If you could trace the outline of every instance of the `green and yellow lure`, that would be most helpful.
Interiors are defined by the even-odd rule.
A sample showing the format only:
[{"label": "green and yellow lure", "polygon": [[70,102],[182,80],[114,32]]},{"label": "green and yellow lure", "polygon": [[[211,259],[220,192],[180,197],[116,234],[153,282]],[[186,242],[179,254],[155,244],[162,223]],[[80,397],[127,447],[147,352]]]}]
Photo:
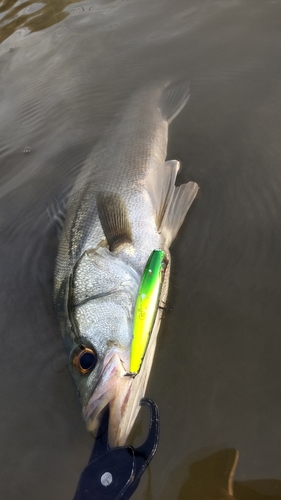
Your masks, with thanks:
[{"label": "green and yellow lure", "polygon": [[131,346],[130,363],[130,375],[137,375],[140,370],[154,324],[159,304],[160,296],[168,261],[164,251],[160,250],[154,250],[151,254],[145,268],[141,281],[138,293],[135,310],[133,324],[133,337]]}]

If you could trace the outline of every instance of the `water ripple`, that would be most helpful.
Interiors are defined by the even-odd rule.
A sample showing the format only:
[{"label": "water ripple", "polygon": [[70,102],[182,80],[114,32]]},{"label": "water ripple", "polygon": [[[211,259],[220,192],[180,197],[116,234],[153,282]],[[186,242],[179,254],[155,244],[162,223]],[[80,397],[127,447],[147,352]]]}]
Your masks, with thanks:
[{"label": "water ripple", "polygon": [[80,14],[84,12],[84,8],[80,6],[81,7],[77,6],[76,8],[71,8],[70,10],[70,14],[72,15],[76,15]]}]

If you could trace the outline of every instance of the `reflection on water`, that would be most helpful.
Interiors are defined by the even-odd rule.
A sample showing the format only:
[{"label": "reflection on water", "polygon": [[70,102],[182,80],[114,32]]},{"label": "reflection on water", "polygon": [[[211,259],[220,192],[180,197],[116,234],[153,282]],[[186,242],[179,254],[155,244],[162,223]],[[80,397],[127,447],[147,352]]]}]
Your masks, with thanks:
[{"label": "reflection on water", "polygon": [[237,481],[233,481],[238,460],[238,452],[233,449],[226,449],[215,453],[200,461],[196,462],[191,465],[188,478],[182,487],[177,500],[222,500],[226,499],[247,500],[281,500],[281,481],[271,479],[267,480]]},{"label": "reflection on water", "polygon": [[[158,404],[161,417],[161,437],[158,451],[133,498],[169,500],[195,495],[196,486],[206,475],[212,495],[227,495],[237,498],[268,498],[280,496],[281,431],[280,379],[281,326],[280,317],[281,270],[281,168],[280,130],[281,126],[281,69],[280,62],[281,2],[277,0],[154,0],[106,0],[14,2],[10,0],[1,4],[0,84],[0,150],[1,172],[0,195],[0,309],[1,339],[0,497],[6,500],[71,499],[93,444],[84,427],[53,310],[52,299],[52,278],[58,239],[48,217],[47,209],[54,199],[63,199],[88,155],[113,117],[119,116],[129,98],[136,89],[152,82],[180,78],[190,81],[192,99],[170,129],[168,157],[181,160],[180,183],[195,180],[200,186],[200,193],[172,249],[173,263],[168,307],[152,371],[148,393]],[[228,465],[221,469],[205,459],[217,449],[239,449],[240,456],[232,492],[227,481],[227,471],[231,473],[231,461],[221,452],[215,460]],[[141,413],[132,440],[142,435],[144,417]]]},{"label": "reflection on water", "polygon": [[[19,29],[28,29],[29,32],[33,32],[42,30],[60,22],[70,13],[65,11],[65,9],[68,5],[77,4],[77,0],[49,0],[45,2],[33,2],[21,0],[5,0],[0,7],[0,42],[4,40]],[[78,11],[79,13],[79,7],[73,10],[73,12]]]},{"label": "reflection on water", "polygon": [[190,468],[189,477],[181,489],[178,500],[185,500],[191,498],[194,500],[203,500],[217,499],[215,500],[229,499],[233,498],[233,478],[238,458],[238,451],[234,450],[224,450],[216,453],[200,461],[193,463]]}]

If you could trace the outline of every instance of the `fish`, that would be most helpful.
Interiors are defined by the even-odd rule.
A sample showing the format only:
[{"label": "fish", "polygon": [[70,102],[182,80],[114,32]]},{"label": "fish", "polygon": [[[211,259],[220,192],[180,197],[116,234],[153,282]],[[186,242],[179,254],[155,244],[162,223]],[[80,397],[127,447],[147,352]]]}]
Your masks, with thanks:
[{"label": "fish", "polygon": [[159,298],[159,306],[166,303],[171,262],[170,248],[198,191],[198,184],[192,181],[175,187],[180,164],[177,160],[167,160],[168,126],[188,102],[189,94],[188,84],[180,82],[154,85],[138,90],[128,100],[121,114],[114,118],[86,160],[65,204],[65,212],[61,219],[61,232],[54,274],[54,298],[61,332],[69,358],[69,367],[75,383],[87,429],[95,436],[105,409],[109,408],[108,442],[110,447],[121,446],[126,442],[140,408],[139,403],[145,393],[152,366],[162,314],[162,310],[157,304],[153,326],[139,372],[132,374],[130,370],[131,347],[133,338],[133,323],[137,299],[142,278],[152,251],[161,250],[165,253],[167,265]]}]

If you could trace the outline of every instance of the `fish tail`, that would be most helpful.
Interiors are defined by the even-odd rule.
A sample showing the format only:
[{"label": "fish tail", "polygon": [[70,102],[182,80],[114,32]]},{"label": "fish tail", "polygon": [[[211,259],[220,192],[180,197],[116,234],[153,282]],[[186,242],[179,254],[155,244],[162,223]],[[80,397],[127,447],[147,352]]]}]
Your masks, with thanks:
[{"label": "fish tail", "polygon": [[170,123],[180,112],[188,101],[190,94],[189,90],[189,86],[187,82],[181,83],[173,83],[166,86],[161,95],[158,106],[161,112],[163,119]]}]

